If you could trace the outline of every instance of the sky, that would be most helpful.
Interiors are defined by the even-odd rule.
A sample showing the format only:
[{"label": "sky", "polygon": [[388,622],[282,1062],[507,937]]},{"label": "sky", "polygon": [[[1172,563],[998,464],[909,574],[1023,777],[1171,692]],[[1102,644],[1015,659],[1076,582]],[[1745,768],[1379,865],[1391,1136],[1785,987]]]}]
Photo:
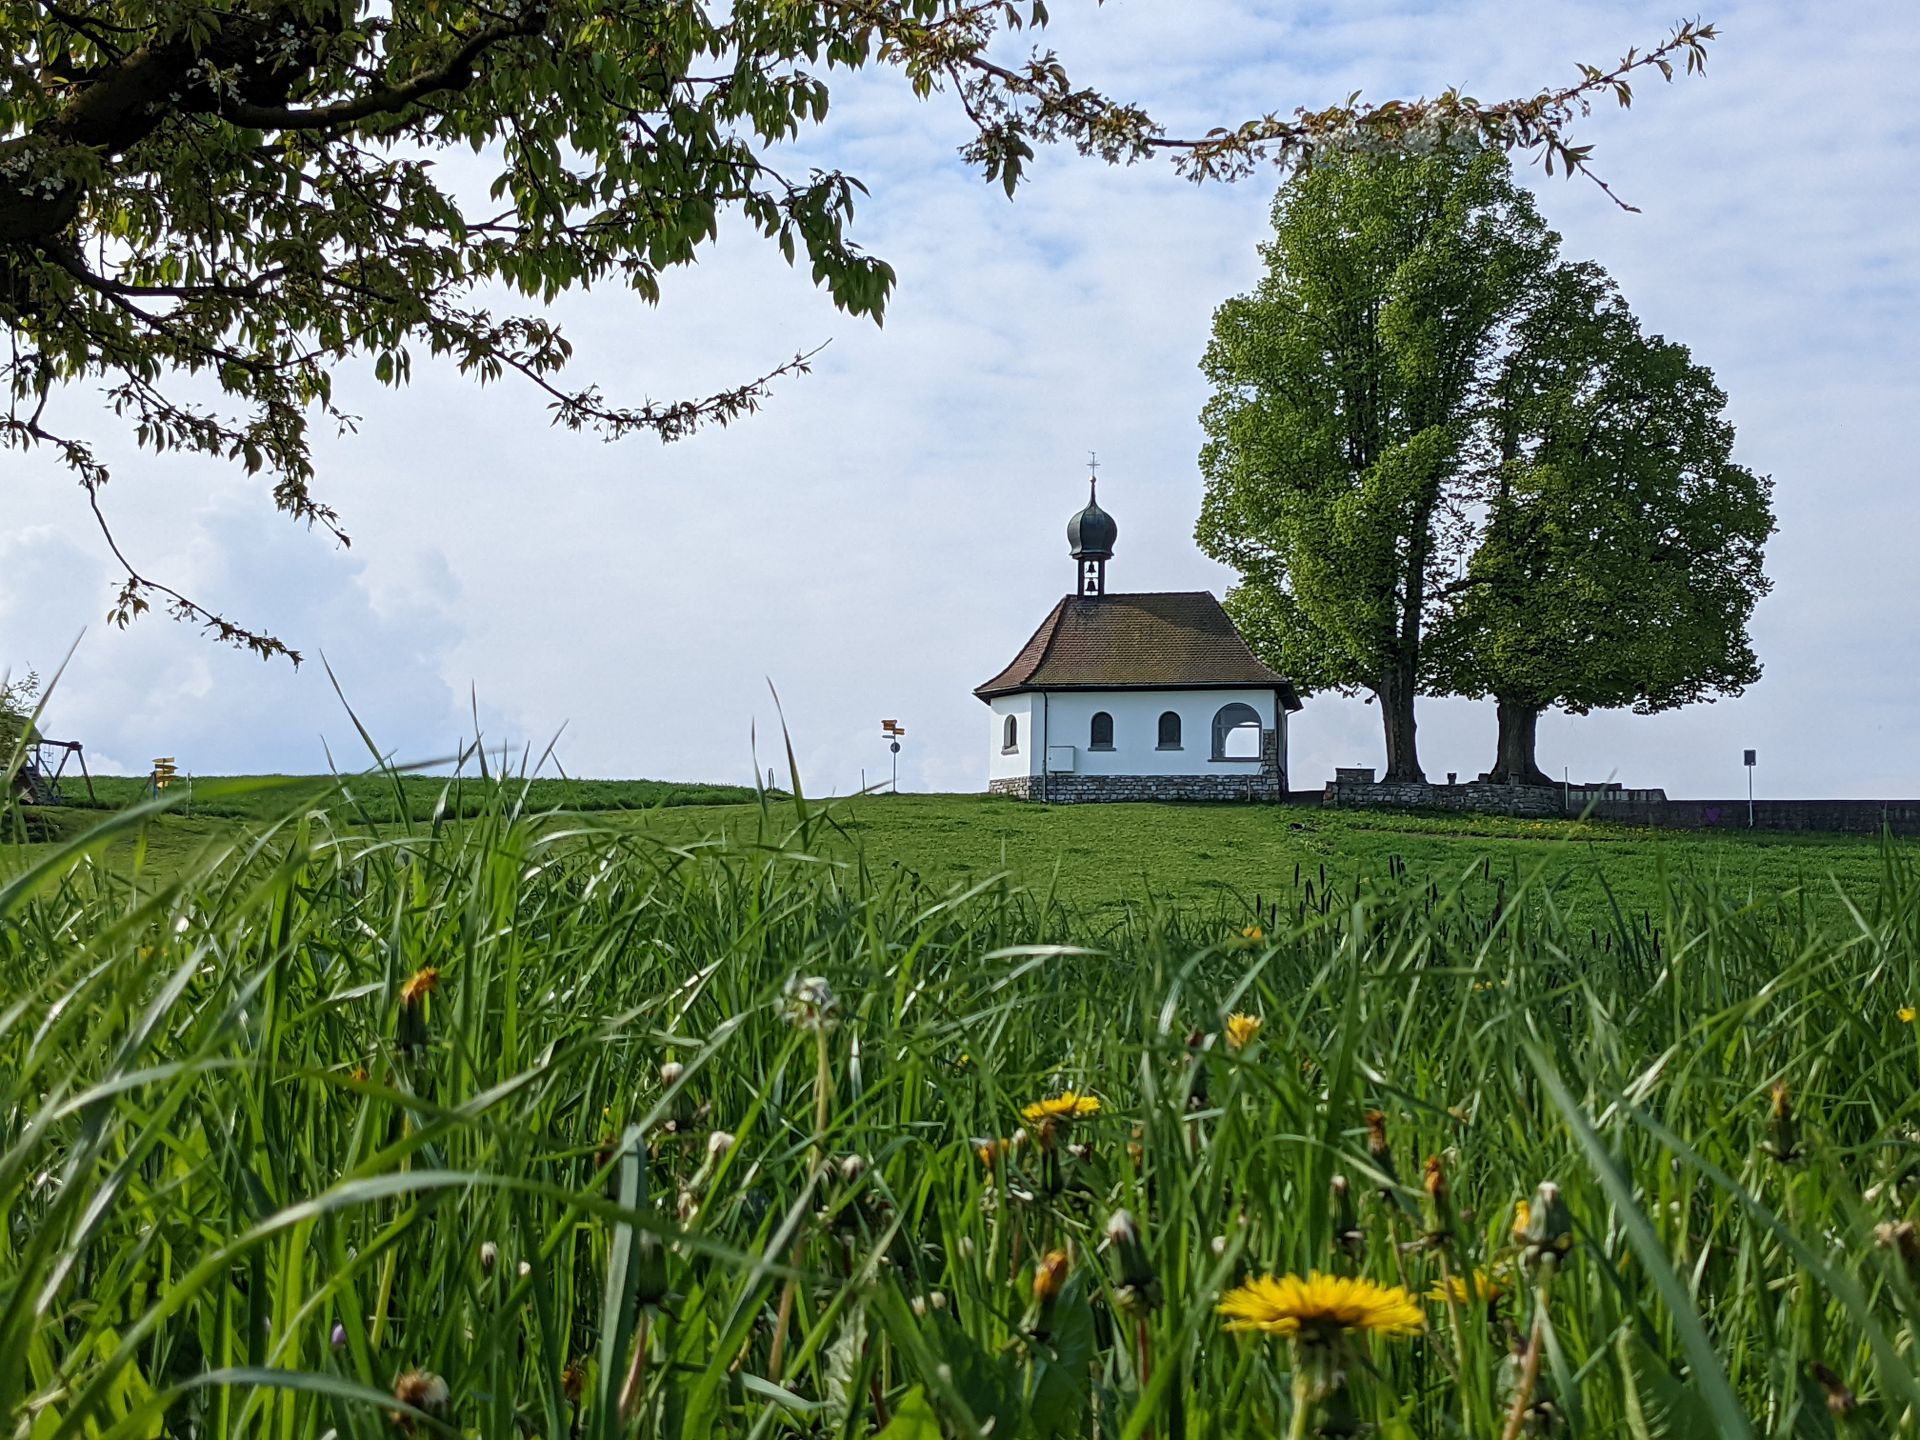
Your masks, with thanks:
[{"label": "sky", "polygon": [[[743,781],[783,759],[783,723],[809,792],[846,793],[886,773],[883,717],[906,724],[901,789],[983,790],[990,717],[971,689],[1003,667],[1073,580],[1063,526],[1084,501],[1087,452],[1099,452],[1102,503],[1120,524],[1111,590],[1226,589],[1235,577],[1195,548],[1202,354],[1215,305],[1255,283],[1276,176],[1197,187],[1158,163],[1114,168],[1065,150],[1043,152],[1015,200],[958,161],[967,130],[950,96],[917,103],[896,74],[835,75],[831,116],[787,160],[845,168],[869,186],[851,233],[900,277],[883,326],[845,316],[738,220],[651,305],[618,290],[563,298],[554,308],[577,349],[573,373],[619,401],[704,395],[826,342],[812,375],[782,380],[759,415],[666,447],[644,436],[610,444],[550,427],[541,396],[508,382],[484,390],[429,362],[398,392],[349,371],[336,380],[358,434],[319,439],[317,492],[344,514],[351,550],[276,515],[264,485],[210,460],[133,452],[92,390],[63,393],[52,420],[96,439],[116,469],[110,497],[120,539],[145,572],[307,653],[300,669],[222,649],[161,615],[120,630],[103,623],[119,579],[70,478],[47,457],[0,451],[0,670],[53,672],[73,648],[43,728],[84,742],[96,769],[140,773],[159,754],[198,774],[360,769],[370,760],[345,704],[395,761],[432,762],[478,732],[492,751],[554,753],[570,775]],[[1920,505],[1911,428],[1920,399],[1920,114],[1905,102],[1920,64],[1920,9],[1907,0],[1854,0],[1827,6],[1735,0],[1703,11],[1721,30],[1704,77],[1638,85],[1633,109],[1599,108],[1573,132],[1632,214],[1587,183],[1520,169],[1571,256],[1601,261],[1649,329],[1686,343],[1729,393],[1738,460],[1774,478],[1778,527],[1752,635],[1766,674],[1743,696],[1666,714],[1542,718],[1539,759],[1548,772],[1716,798],[1744,792],[1741,750],[1755,747],[1763,796],[1920,796]],[[1044,36],[1080,82],[1142,103],[1174,134],[1340,100],[1431,94],[1453,84],[1485,100],[1523,94],[1663,38],[1676,16],[1667,2],[1064,0]],[[1294,786],[1383,760],[1377,710],[1360,700],[1317,694],[1290,727]],[[1428,775],[1479,773],[1494,753],[1491,703],[1423,701],[1420,750]]]}]

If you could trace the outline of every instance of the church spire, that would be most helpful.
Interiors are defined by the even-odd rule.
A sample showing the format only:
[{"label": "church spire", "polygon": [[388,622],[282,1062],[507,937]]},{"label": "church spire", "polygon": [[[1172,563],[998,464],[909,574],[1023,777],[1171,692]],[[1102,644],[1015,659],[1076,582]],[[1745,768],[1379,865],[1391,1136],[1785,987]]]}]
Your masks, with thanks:
[{"label": "church spire", "polygon": [[1067,528],[1070,551],[1077,565],[1076,593],[1086,597],[1104,595],[1104,571],[1106,561],[1111,558],[1117,534],[1117,524],[1097,503],[1097,457],[1090,457],[1089,502],[1086,508],[1072,517]]}]

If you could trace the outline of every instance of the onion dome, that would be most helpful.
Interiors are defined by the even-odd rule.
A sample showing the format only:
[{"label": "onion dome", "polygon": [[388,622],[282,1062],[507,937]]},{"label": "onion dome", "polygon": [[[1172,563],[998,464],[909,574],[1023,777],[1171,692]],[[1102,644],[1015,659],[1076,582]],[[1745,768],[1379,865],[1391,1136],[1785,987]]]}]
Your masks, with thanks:
[{"label": "onion dome", "polygon": [[1117,535],[1117,523],[1097,504],[1096,481],[1090,479],[1090,498],[1088,506],[1070,519],[1067,531],[1071,554],[1076,560],[1104,560],[1111,557]]}]

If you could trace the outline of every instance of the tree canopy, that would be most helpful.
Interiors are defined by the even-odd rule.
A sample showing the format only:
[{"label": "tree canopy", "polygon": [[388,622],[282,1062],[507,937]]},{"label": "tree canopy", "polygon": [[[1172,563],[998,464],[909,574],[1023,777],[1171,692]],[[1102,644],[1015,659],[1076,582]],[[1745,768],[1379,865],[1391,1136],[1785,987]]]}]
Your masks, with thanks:
[{"label": "tree canopy", "polygon": [[1495,697],[1499,724],[1494,779],[1543,784],[1533,737],[1546,707],[1659,710],[1740,690],[1760,673],[1745,626],[1767,588],[1762,549],[1773,528],[1769,482],[1734,462],[1724,394],[1681,345],[1643,332],[1617,289],[1597,264],[1568,262],[1501,154],[1468,157],[1349,157],[1292,179],[1277,198],[1267,275],[1253,293],[1222,305],[1203,366],[1216,391],[1204,414],[1207,490],[1197,533],[1204,547],[1242,573],[1227,602],[1256,648],[1305,687],[1371,691],[1383,708],[1389,778],[1419,778],[1413,711],[1417,692]]},{"label": "tree canopy", "polygon": [[1465,563],[1478,415],[1484,410],[1514,323],[1551,259],[1554,238],[1498,153],[1447,151],[1416,159],[1349,156],[1316,165],[1285,184],[1274,205],[1275,237],[1262,248],[1268,272],[1253,292],[1221,305],[1202,367],[1215,391],[1203,414],[1205,494],[1197,535],[1203,548],[1242,574],[1226,603],[1255,647],[1304,687],[1369,691],[1381,704],[1389,779],[1421,779],[1413,701],[1424,680],[1423,642],[1446,599],[1440,583]]},{"label": "tree canopy", "polygon": [[1492,417],[1498,447],[1480,537],[1433,653],[1442,689],[1497,699],[1499,727],[1492,777],[1511,783],[1548,783],[1534,756],[1536,719],[1550,705],[1576,713],[1623,706],[1650,713],[1741,691],[1761,675],[1746,627],[1756,603],[1771,589],[1763,568],[1765,542],[1774,530],[1769,481],[1731,459],[1734,431],[1725,416],[1726,396],[1683,345],[1644,333],[1616,288],[1596,265],[1556,266],[1547,295],[1525,322]]},{"label": "tree canopy", "polygon": [[[689,263],[730,215],[770,239],[852,315],[880,316],[894,273],[848,234],[859,181],[840,172],[783,173],[778,145],[827,115],[830,72],[878,64],[898,71],[917,96],[949,93],[973,126],[965,158],[1012,193],[1039,143],[1062,142],[1113,163],[1166,154],[1195,179],[1238,176],[1263,159],[1291,169],[1319,155],[1461,146],[1532,151],[1569,174],[1591,172],[1566,130],[1597,96],[1628,102],[1640,73],[1699,68],[1713,27],[1692,23],[1606,69],[1584,64],[1571,84],[1491,105],[1462,94],[1271,114],[1189,139],[1167,135],[1143,110],[1076,85],[1051,51],[1005,59],[1011,34],[1046,22],[1043,0],[736,0],[722,7],[675,0],[0,0],[0,316],[10,336],[0,437],[13,447],[51,447],[76,474],[111,545],[101,492],[109,473],[62,392],[85,380],[103,384],[115,419],[145,447],[203,452],[266,475],[282,512],[345,538],[344,523],[314,483],[309,424],[351,425],[335,398],[340,366],[363,365],[381,384],[404,384],[419,356],[442,358],[482,383],[515,374],[541,391],[557,424],[671,438],[751,412],[774,377],[806,368],[800,355],[719,394],[631,406],[568,378],[569,343],[540,308],[563,290],[616,283],[652,300],[665,271]],[[148,578],[115,546],[127,575],[113,614],[121,624],[155,600],[264,655],[294,653]],[[503,288],[526,308],[504,314],[487,301]]]}]

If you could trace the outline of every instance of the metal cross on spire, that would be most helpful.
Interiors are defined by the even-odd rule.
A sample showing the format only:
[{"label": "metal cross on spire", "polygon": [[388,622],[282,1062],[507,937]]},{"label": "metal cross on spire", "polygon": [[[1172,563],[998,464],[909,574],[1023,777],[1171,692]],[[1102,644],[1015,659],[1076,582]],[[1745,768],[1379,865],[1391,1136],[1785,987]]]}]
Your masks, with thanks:
[{"label": "metal cross on spire", "polygon": [[1089,450],[1089,470],[1097,477],[1097,471],[1099,467],[1099,463],[1097,459],[1097,452]]}]

